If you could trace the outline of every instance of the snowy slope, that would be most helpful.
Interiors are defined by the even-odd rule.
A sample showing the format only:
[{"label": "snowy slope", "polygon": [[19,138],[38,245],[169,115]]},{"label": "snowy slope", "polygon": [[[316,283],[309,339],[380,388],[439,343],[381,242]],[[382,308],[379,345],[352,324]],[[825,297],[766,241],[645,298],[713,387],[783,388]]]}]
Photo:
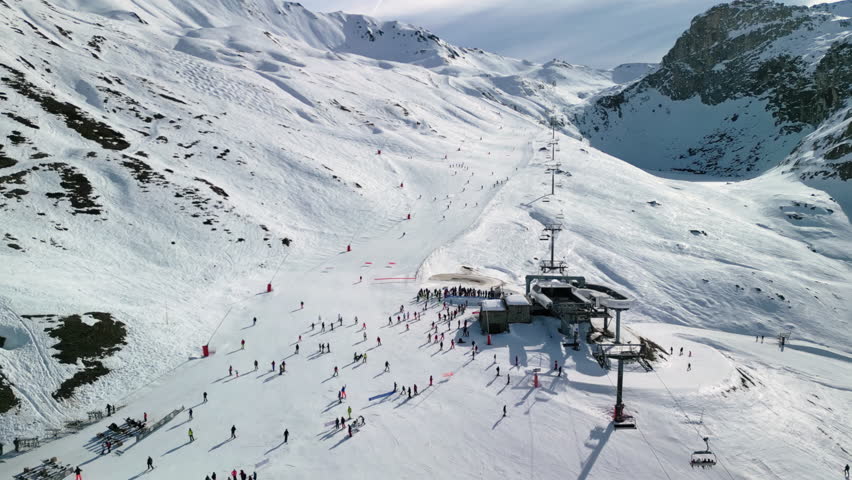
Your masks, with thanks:
[{"label": "snowy slope", "polygon": [[[1,437],[40,435],[107,403],[122,405],[121,416],[161,418],[179,406],[197,407],[193,424],[183,414],[147,439],[101,458],[94,436],[108,420],[0,464],[3,473],[20,471],[49,455],[83,467],[88,476],[138,478],[148,455],[155,457],[157,478],[179,478],[236,468],[258,469],[263,478],[324,475],[419,477],[427,470],[439,476],[608,478],[626,469],[648,478],[761,478],[837,471],[829,462],[850,439],[848,426],[831,421],[831,412],[849,410],[850,386],[830,374],[849,370],[850,224],[837,200],[778,171],[734,185],[661,179],[590,147],[571,123],[563,128],[560,187],[550,202],[535,201],[547,188],[542,120],[555,111],[569,112],[624,79],[616,73],[554,61],[541,65],[449,45],[416,27],[342,14],[316,14],[294,4],[268,1],[36,2],[0,2],[4,49],[0,54],[2,147],[0,161],[0,248],[6,281],[0,283],[0,366],[20,404],[0,417]],[[443,353],[423,341],[437,308],[418,323],[381,328],[387,316],[410,303],[416,290],[464,270],[517,291],[541,254],[539,228],[561,211],[567,227],[557,246],[574,273],[627,290],[641,300],[627,317],[633,334],[693,350],[696,360],[687,376],[683,357],[659,361],[656,373],[629,372],[627,406],[640,417],[642,431],[621,435],[609,426],[613,378],[587,355],[560,348],[554,325],[545,319],[516,327],[473,361],[465,348]],[[55,315],[81,315],[85,324],[99,325],[91,312],[107,312],[126,325],[126,345],[98,360],[111,371],[62,400],[53,396],[64,380],[86,368],[83,361],[60,363],[56,341],[45,329],[57,326]],[[346,384],[351,404],[369,423],[352,441],[327,429],[332,415],[344,415],[334,393]],[[725,468],[697,472],[686,461],[704,433],[718,441]],[[772,336],[794,324],[795,343],[782,355],[771,344],[752,350],[751,334]],[[425,387],[431,374],[436,384],[416,398],[368,399],[392,388],[393,381]],[[555,361],[567,368],[565,379],[546,373],[543,390],[530,389],[532,370]],[[327,333],[311,332],[309,323],[341,314],[345,325]],[[804,413],[770,429],[767,411],[786,411],[794,406]],[[760,452],[749,449],[758,430],[783,445]],[[493,354],[504,370],[519,356],[508,387],[494,376]],[[271,361],[287,358],[288,375],[265,374]],[[370,349],[368,365],[351,363],[352,354]],[[762,383],[745,390],[739,367]],[[313,353],[324,340],[333,344],[330,355]],[[238,440],[225,443],[231,423],[239,427]],[[200,360],[200,346],[209,342],[214,356]],[[240,379],[225,377],[229,364],[241,371]],[[367,341],[352,319],[367,321]],[[198,405],[202,391],[210,392],[211,404]],[[364,452],[387,452],[367,463]],[[293,444],[280,445],[285,426]],[[198,440],[185,445],[189,425]],[[703,409],[705,425],[690,424]],[[341,377],[329,378],[334,365],[342,367]],[[299,334],[303,353],[292,355]]]},{"label": "snowy slope", "polygon": [[[852,93],[852,51],[849,19],[850,1],[809,7],[791,6],[764,0],[740,0],[719,5],[696,17],[664,58],[659,69],[617,92],[609,92],[589,104],[577,117],[580,129],[596,147],[645,169],[689,172],[713,176],[752,178],[783,163],[792,164],[787,156],[795,155],[800,142],[817,129],[834,128]],[[848,178],[848,156],[815,168],[786,168],[806,178],[816,175],[842,182]]]}]

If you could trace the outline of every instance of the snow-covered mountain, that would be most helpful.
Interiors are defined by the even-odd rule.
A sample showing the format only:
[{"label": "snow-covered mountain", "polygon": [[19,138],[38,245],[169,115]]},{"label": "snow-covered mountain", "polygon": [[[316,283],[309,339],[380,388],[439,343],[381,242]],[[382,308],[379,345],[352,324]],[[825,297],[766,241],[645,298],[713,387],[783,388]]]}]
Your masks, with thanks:
[{"label": "snow-covered mountain", "polygon": [[[581,129],[595,146],[646,169],[681,171],[733,177],[752,177],[780,165],[807,180],[828,179],[844,182],[850,179],[849,137],[836,130],[847,116],[852,89],[852,50],[850,21],[852,2],[846,1],[807,8],[759,0],[740,0],[720,5],[695,18],[663,60],[658,70],[616,93],[608,93],[590,105],[577,119]],[[814,134],[822,138],[818,154],[814,155]],[[848,183],[833,190],[849,189]],[[836,131],[827,137],[826,130]]]},{"label": "snow-covered mountain", "polygon": [[[603,114],[606,127],[653,138],[654,124],[618,123],[604,106],[673,73],[669,58],[660,66],[635,63],[603,71],[556,60],[540,64],[453,46],[419,27],[341,13],[319,14],[279,0],[0,0],[0,269],[0,440],[64,429],[63,438],[42,448],[95,474],[138,476],[137,468],[157,445],[158,471],[172,479],[197,475],[208,463],[220,473],[236,465],[268,469],[268,479],[291,474],[416,478],[428,467],[438,476],[554,476],[568,472],[582,478],[606,478],[625,467],[623,457],[603,448],[634,452],[628,463],[639,477],[704,478],[685,461],[697,433],[681,418],[708,409],[702,434],[711,431],[722,452],[735,452],[727,466],[740,478],[764,478],[789,472],[825,472],[828,460],[852,433],[829,413],[848,410],[850,385],[831,376],[848,361],[848,327],[852,305],[852,227],[833,187],[801,182],[802,165],[845,161],[839,146],[849,121],[837,107],[820,124],[772,141],[775,148],[800,145],[784,166],[736,183],[662,178],[636,167],[627,142],[607,144],[596,133],[580,134]],[[423,321],[378,328],[402,306],[409,312],[416,289],[463,281],[522,292],[525,274],[537,273],[542,225],[559,221],[566,226],[556,246],[570,273],[615,286],[640,300],[628,314],[631,338],[688,347],[696,358],[661,355],[654,373],[630,370],[631,407],[650,420],[644,433],[654,439],[654,457],[642,436],[610,436],[611,378],[587,354],[562,347],[553,324],[542,318],[495,339],[493,365],[518,356],[509,387],[485,385],[468,349],[441,352],[422,342],[438,306],[431,305]],[[178,406],[195,406],[197,443],[183,447],[185,423],[170,426],[121,455],[98,456],[97,423],[76,435],[63,425],[109,403],[124,407],[120,415],[161,417]],[[364,450],[326,430],[326,416],[344,413],[333,394],[348,382],[352,407],[365,410],[370,426],[355,438],[395,459],[362,463]],[[573,115],[589,107],[594,112],[556,131],[561,141],[556,195],[550,196],[547,120],[554,112]],[[677,99],[657,92],[673,108],[700,108],[707,119],[671,119],[671,126],[699,130],[729,112],[727,105]],[[790,354],[749,350],[753,334],[773,336],[792,327],[799,342]],[[374,400],[395,381],[424,386],[432,374],[437,386],[410,403],[395,396]],[[565,378],[548,378],[546,393],[530,393],[532,372],[555,361],[570,371]],[[829,51],[839,36],[843,3],[832,9],[789,10],[808,19],[823,11],[837,33],[823,37]],[[782,444],[766,458],[745,450],[757,430]],[[764,401],[776,409],[801,408],[804,413],[770,429]],[[808,454],[792,469],[771,464],[794,456],[790,448],[805,438]],[[262,372],[285,357],[290,377],[250,373],[255,360]],[[294,432],[296,452],[276,444],[282,421]],[[347,325],[324,333],[310,327],[343,313]],[[235,420],[246,443],[217,440]],[[739,25],[761,32],[769,14],[754,14]],[[16,472],[43,454],[38,450],[9,460]],[[206,418],[198,397],[203,390],[221,407]],[[774,132],[773,112],[765,113],[751,127]],[[372,368],[349,362],[353,352],[369,350]],[[370,370],[388,359],[397,379]],[[569,449],[541,448],[564,443],[567,424],[574,430]],[[313,353],[319,341],[334,343],[332,355]],[[511,416],[496,423],[493,414],[506,404]],[[805,25],[801,42],[810,46],[815,35]],[[210,359],[199,360],[202,344],[215,351]],[[531,440],[521,451],[511,446],[522,436]],[[231,365],[241,372],[240,379],[224,377]],[[304,335],[300,357],[291,351]],[[344,373],[325,380],[336,365]],[[339,461],[327,462],[330,446]],[[689,377],[684,362],[696,362]]]}]

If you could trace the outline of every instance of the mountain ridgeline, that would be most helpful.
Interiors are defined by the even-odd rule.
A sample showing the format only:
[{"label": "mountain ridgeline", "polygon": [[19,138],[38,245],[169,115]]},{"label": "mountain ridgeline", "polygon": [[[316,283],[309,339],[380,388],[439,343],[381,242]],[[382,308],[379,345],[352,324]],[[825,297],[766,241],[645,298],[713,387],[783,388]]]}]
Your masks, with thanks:
[{"label": "mountain ridgeline", "polygon": [[[691,25],[665,56],[659,69],[616,93],[609,92],[588,105],[576,119],[579,127],[595,146],[647,169],[682,171],[728,177],[752,177],[775,167],[798,173],[803,180],[826,179],[846,181],[852,179],[852,128],[849,124],[852,89],[852,44],[849,40],[852,11],[852,1],[809,7],[790,6],[763,0],[745,0],[719,5],[694,18]],[[816,149],[816,155],[803,155]]]}]

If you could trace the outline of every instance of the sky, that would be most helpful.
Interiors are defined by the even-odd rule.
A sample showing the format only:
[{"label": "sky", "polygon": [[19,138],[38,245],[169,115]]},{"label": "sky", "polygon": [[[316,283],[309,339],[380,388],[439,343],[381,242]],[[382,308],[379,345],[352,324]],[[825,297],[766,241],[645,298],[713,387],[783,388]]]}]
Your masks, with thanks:
[{"label": "sky", "polygon": [[[399,20],[426,28],[452,44],[464,47],[476,47],[508,56],[542,62],[556,58],[573,63],[605,68],[631,62],[658,62],[684,30],[688,28],[691,19],[723,0],[421,0],[300,0],[303,5],[311,10],[324,12],[341,10],[351,13],[360,13],[386,20]],[[784,0],[789,4],[813,4],[822,2],[814,0]]]}]

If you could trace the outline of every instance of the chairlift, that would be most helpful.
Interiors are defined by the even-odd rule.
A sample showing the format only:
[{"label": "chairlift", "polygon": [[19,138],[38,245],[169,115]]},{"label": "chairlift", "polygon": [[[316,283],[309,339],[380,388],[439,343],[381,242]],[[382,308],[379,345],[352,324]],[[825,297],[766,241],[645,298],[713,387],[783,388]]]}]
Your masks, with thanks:
[{"label": "chairlift", "polygon": [[545,241],[550,240],[550,236],[547,234],[543,234],[540,236],[540,240]]},{"label": "chairlift", "polygon": [[715,466],[717,462],[716,456],[709,448],[709,437],[704,437],[703,439],[705,443],[706,449],[699,451],[694,451],[691,456],[690,463],[691,467],[699,467],[703,468]]}]

